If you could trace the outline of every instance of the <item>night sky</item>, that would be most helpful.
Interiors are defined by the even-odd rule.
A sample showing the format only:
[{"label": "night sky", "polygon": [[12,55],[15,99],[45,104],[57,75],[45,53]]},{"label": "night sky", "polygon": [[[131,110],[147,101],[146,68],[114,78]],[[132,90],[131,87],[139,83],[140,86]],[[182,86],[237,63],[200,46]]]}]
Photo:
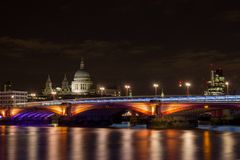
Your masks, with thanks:
[{"label": "night sky", "polygon": [[159,82],[164,88],[165,94],[181,94],[185,92],[177,87],[178,80],[187,80],[192,82],[191,93],[201,95],[206,87],[206,82],[209,78],[210,64],[222,68],[231,85],[231,90],[240,91],[240,0],[234,0],[127,0],[32,0],[10,0],[0,2],[0,85],[9,80],[14,82],[14,89],[34,91],[43,89],[48,74],[50,74],[55,87],[60,85],[65,72],[69,81],[72,80],[74,72],[78,69],[81,57],[85,59],[86,68],[90,73],[95,84],[101,84],[107,87],[120,86],[128,82],[133,88],[133,94],[153,94],[152,82]]}]

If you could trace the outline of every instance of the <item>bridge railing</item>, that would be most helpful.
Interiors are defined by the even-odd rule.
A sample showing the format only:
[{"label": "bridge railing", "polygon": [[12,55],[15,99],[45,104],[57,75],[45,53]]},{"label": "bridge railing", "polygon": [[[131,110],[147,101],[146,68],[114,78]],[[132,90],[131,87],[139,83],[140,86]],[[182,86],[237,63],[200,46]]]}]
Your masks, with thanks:
[{"label": "bridge railing", "polygon": [[18,104],[15,105],[18,106],[26,107],[35,106],[41,106],[60,105],[66,103],[76,104],[93,103],[108,103],[127,102],[149,102],[153,101],[166,102],[172,102],[191,103],[206,102],[215,103],[222,102],[229,103],[227,102],[235,103],[239,103],[240,101],[240,95],[235,95],[215,96],[177,96],[175,95],[173,96],[158,97],[154,96],[147,96],[121,97],[109,97],[89,98],[70,99],[62,100],[43,101],[35,102],[30,102]]}]

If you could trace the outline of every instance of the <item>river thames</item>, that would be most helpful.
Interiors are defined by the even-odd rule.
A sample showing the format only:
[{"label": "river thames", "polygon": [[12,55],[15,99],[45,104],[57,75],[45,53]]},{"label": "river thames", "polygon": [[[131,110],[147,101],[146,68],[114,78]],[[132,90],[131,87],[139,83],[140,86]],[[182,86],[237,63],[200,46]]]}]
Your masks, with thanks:
[{"label": "river thames", "polygon": [[194,130],[173,130],[175,129],[163,130],[135,129],[122,129],[100,128],[49,127],[31,127],[9,126],[0,126],[0,159],[3,160],[65,160],[108,160],[148,160],[146,159],[155,160],[208,160],[212,159],[229,160],[233,160],[240,159],[240,154],[239,150],[240,142],[240,132],[224,131],[213,131],[196,129]]}]

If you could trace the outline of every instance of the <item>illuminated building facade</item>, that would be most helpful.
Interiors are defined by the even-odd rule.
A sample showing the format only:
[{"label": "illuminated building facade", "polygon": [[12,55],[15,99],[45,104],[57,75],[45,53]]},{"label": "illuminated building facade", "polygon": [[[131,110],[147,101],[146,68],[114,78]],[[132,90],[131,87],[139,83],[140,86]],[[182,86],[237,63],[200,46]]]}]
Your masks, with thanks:
[{"label": "illuminated building facade", "polygon": [[85,72],[84,64],[83,60],[81,60],[80,69],[76,71],[75,75],[74,76],[74,80],[72,81],[71,88],[72,94],[79,95],[88,95],[92,86],[92,84],[93,84],[91,80],[90,75],[86,70]]},{"label": "illuminated building facade", "polygon": [[14,106],[18,104],[23,104],[28,101],[28,93],[24,91],[2,91],[4,92],[0,92],[0,106],[5,107],[9,107]]},{"label": "illuminated building facade", "polygon": [[207,83],[207,89],[204,94],[207,95],[224,95],[225,93],[226,84],[225,83],[225,77],[223,75],[223,71],[222,69],[218,69],[216,70],[211,70],[210,80]]},{"label": "illuminated building facade", "polygon": [[79,70],[77,70],[74,76],[74,78],[71,84],[72,85],[69,85],[66,74],[65,74],[61,87],[59,87],[53,88],[52,82],[50,78],[50,76],[49,75],[45,84],[45,89],[44,87],[43,94],[44,96],[59,95],[88,95],[93,84],[90,77],[90,74],[85,70],[84,66],[84,62],[82,59],[81,62]]}]

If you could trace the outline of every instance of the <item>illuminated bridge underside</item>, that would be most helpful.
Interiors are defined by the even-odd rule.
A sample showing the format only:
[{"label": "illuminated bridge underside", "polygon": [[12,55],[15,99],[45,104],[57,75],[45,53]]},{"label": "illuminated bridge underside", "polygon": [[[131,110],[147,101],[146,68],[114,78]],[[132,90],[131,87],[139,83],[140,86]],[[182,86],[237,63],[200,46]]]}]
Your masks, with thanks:
[{"label": "illuminated bridge underside", "polygon": [[191,115],[200,114],[205,112],[209,112],[219,110],[224,110],[228,109],[233,110],[240,110],[240,104],[232,103],[234,104],[228,103],[229,104],[211,103],[205,103],[207,104],[199,103],[164,103],[166,104],[162,104],[162,105],[161,113],[164,115],[188,115],[193,114]]},{"label": "illuminated bridge underside", "polygon": [[120,113],[121,112],[125,110],[126,111],[132,111],[140,113],[144,115],[152,115],[152,107],[151,109],[152,104],[146,103],[102,103],[98,104],[84,104],[76,105],[72,106],[72,114],[73,116],[81,114],[88,111],[92,111],[101,110],[101,109],[107,111],[107,112],[113,109],[118,109]]},{"label": "illuminated bridge underside", "polygon": [[47,111],[48,110],[41,110],[35,111],[37,110],[31,110],[33,111],[28,110],[28,111],[21,112],[16,115],[12,117],[12,120],[17,121],[34,120],[48,120],[49,118],[50,117],[54,115],[55,113]]}]

